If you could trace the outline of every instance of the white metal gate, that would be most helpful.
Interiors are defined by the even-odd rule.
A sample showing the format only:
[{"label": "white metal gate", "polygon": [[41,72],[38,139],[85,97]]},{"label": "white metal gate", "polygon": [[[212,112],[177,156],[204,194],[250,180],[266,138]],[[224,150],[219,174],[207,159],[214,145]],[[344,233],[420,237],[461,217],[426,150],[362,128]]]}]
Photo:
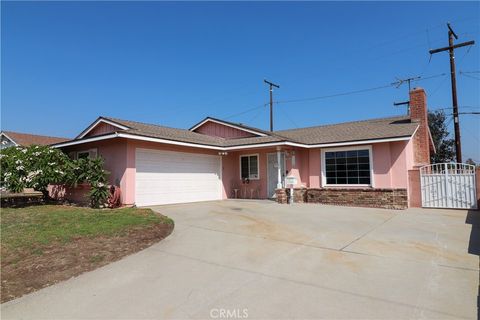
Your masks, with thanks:
[{"label": "white metal gate", "polygon": [[475,209],[477,208],[475,177],[475,166],[461,163],[442,163],[424,166],[420,170],[422,205],[423,207],[442,208],[452,208]]}]

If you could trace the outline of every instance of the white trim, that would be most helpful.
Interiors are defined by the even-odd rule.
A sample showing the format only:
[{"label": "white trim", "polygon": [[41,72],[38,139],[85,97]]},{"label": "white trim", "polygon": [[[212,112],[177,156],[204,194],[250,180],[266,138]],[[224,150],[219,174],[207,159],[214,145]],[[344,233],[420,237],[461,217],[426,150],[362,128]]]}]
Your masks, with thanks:
[{"label": "white trim", "polygon": [[248,129],[228,123],[222,122],[222,121],[209,118],[207,118],[201,122],[190,129],[188,130],[193,131],[194,131],[206,123],[210,121],[215,123],[223,125],[237,129],[243,131],[254,134],[260,136],[267,136],[266,134],[256,131]]},{"label": "white trim", "polygon": [[275,146],[286,146],[286,145],[290,146],[294,146],[308,148],[308,145],[301,144],[284,141],[280,142],[272,142],[268,143],[252,144],[237,146],[224,147],[222,148],[226,151],[233,150],[238,150],[254,148],[266,147]]},{"label": "white trim", "polygon": [[[267,181],[267,197],[269,197],[272,195],[268,194],[269,181],[270,177],[269,175],[268,160],[268,156],[271,155],[275,155],[278,153],[276,152],[269,152],[271,153],[266,153],[266,163]],[[285,152],[281,152],[284,156],[284,173],[281,175],[284,175],[284,178],[282,182],[282,186],[284,186],[285,178],[287,176],[286,171],[287,166],[286,165],[286,159],[287,157]],[[275,194],[274,197],[276,196]],[[274,189],[273,191],[275,191]]]},{"label": "white trim", "polygon": [[128,127],[124,126],[109,120],[101,118],[98,119],[86,129],[80,133],[80,135],[76,137],[76,139],[80,139],[82,138],[91,131],[100,123],[102,123],[102,122],[116,127],[122,130],[126,130],[129,129]]},{"label": "white trim", "polygon": [[11,141],[14,145],[14,146],[18,146],[18,143],[17,143],[10,137],[5,133],[2,131],[1,134],[2,135],[4,136]]},{"label": "white trim", "polygon": [[333,147],[340,146],[359,145],[363,145],[367,144],[387,142],[402,141],[406,141],[410,140],[412,136],[404,136],[406,137],[390,138],[363,140],[347,142],[330,143],[322,144],[314,144],[314,145],[298,143],[286,141],[280,142],[275,142],[258,144],[254,144],[239,146],[224,147],[223,150],[227,151],[232,150],[237,150],[253,148],[275,146],[292,146],[306,148],[316,148]]},{"label": "white trim", "polygon": [[137,140],[155,142],[176,145],[200,148],[223,151],[237,150],[266,147],[279,146],[292,146],[306,148],[308,149],[313,148],[334,147],[339,146],[360,145],[385,142],[404,141],[410,140],[412,136],[393,138],[376,139],[334,143],[320,144],[311,145],[286,141],[255,144],[250,144],[246,145],[225,147],[206,145],[194,143],[181,142],[172,140],[134,135],[121,132],[117,133],[78,140],[73,140],[63,143],[56,144],[51,146],[57,148],[85,143],[119,137]]},{"label": "white trim", "polygon": [[[218,156],[220,159],[220,170],[219,168],[220,178],[219,176],[221,186],[220,187],[220,199],[223,200],[224,198],[224,192],[223,175],[223,156],[219,155]],[[227,194],[225,191],[226,197],[227,198],[228,198]]]},{"label": "white trim", "polygon": [[[355,146],[335,148],[327,148],[321,150],[321,186],[324,187],[331,188],[340,187],[338,188],[345,187],[349,188],[352,187],[370,187],[374,188],[375,184],[374,182],[373,159],[372,145],[362,145],[360,146]],[[345,151],[359,150],[363,150],[366,149],[369,151],[369,162],[370,180],[370,184],[326,184],[326,163],[325,154],[326,152]]]},{"label": "white trim", "polygon": [[73,140],[61,143],[51,145],[51,147],[58,148],[86,143],[102,140],[104,140],[118,137],[118,133],[112,133],[114,134],[110,134],[102,136],[98,136],[90,138],[88,138],[80,140]]},{"label": "white trim", "polygon": [[[259,153],[255,153],[257,154],[245,154],[239,155],[239,166],[240,180],[244,179],[242,177],[242,169],[241,158],[243,157],[247,157],[256,156],[257,158],[257,178],[252,178],[248,177],[249,180],[260,180],[260,157]],[[249,164],[249,177],[250,175],[250,162]]]},{"label": "white trim", "polygon": [[309,149],[310,148],[327,147],[344,146],[355,145],[366,144],[377,143],[388,142],[401,141],[410,140],[413,135],[411,136],[400,137],[394,138],[385,138],[377,139],[363,140],[347,142],[329,143],[325,144],[307,145]]}]

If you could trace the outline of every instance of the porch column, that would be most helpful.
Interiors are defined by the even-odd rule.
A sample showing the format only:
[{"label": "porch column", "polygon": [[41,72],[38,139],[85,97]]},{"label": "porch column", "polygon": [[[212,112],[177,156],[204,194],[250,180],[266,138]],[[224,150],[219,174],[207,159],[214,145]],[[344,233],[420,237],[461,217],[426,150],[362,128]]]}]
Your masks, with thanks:
[{"label": "porch column", "polygon": [[281,167],[281,152],[278,148],[277,151],[277,189],[283,188],[282,187],[281,178],[282,176]]}]

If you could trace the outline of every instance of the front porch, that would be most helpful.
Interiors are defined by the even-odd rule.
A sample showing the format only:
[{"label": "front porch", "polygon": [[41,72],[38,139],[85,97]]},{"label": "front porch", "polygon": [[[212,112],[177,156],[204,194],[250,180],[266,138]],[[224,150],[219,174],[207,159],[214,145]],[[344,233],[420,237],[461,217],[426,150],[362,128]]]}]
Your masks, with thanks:
[{"label": "front porch", "polygon": [[[370,207],[394,209],[408,209],[408,192],[406,186],[402,183],[392,183],[391,174],[393,173],[390,161],[385,161],[384,153],[385,145],[379,144],[374,146],[348,147],[354,153],[359,150],[356,157],[362,163],[350,165],[351,158],[336,160],[348,161],[349,165],[357,167],[365,166],[369,168],[367,172],[370,180],[368,184],[342,184],[334,185],[328,184],[325,174],[322,170],[325,166],[322,161],[326,162],[324,153],[331,149],[308,149],[295,147],[246,149],[222,154],[222,179],[224,191],[224,199],[273,199],[281,204],[288,203],[290,198],[290,188],[293,187],[293,202],[300,203],[317,203],[335,205],[361,207]],[[292,186],[285,183],[286,177],[294,177],[297,183]],[[347,168],[345,164],[336,164],[335,168]],[[359,152],[366,152],[370,150],[367,158]],[[347,154],[347,151],[339,151],[340,155]],[[338,171],[339,179],[342,172]]]},{"label": "front porch", "polygon": [[247,149],[238,151],[230,152],[222,156],[222,177],[225,195],[225,198],[232,199],[265,199],[276,198],[276,189],[285,188],[285,177],[290,176],[295,176],[298,182],[295,187],[308,187],[308,168],[305,168],[303,176],[301,166],[308,166],[308,156],[304,154],[309,151],[296,148],[263,148],[261,149]]}]

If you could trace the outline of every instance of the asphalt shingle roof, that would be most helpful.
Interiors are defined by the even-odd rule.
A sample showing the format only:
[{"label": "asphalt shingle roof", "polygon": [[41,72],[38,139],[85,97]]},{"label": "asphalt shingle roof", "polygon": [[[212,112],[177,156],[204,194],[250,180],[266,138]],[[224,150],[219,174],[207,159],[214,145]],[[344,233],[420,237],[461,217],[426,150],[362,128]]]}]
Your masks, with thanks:
[{"label": "asphalt shingle roof", "polygon": [[222,146],[224,141],[222,138],[210,136],[198,133],[183,129],[172,128],[168,127],[126,120],[108,117],[101,117],[130,128],[126,130],[120,130],[118,131],[134,134],[151,137],[171,140],[191,143],[195,143],[216,146]]},{"label": "asphalt shingle roof", "polygon": [[29,134],[9,131],[2,131],[17,144],[22,146],[39,145],[47,145],[64,142],[70,140],[69,138],[55,137],[40,135]]},{"label": "asphalt shingle roof", "polygon": [[400,116],[396,117],[374,119],[336,124],[277,131],[275,133],[284,137],[300,143],[309,144],[320,144],[368,140],[389,138],[404,137],[413,135],[418,126],[418,122],[412,122],[408,116]]},{"label": "asphalt shingle roof", "polygon": [[[118,131],[143,136],[164,139],[175,141],[221,147],[225,147],[242,146],[254,144],[289,141],[308,145],[358,141],[402,137],[412,136],[418,126],[418,123],[412,122],[408,116],[395,117],[349,122],[344,123],[278,131],[270,132],[250,127],[249,128],[267,134],[269,136],[228,139],[210,136],[183,129],[172,128],[168,127],[108,117],[100,117],[127,127],[129,129]],[[239,126],[247,127],[242,124],[230,123]]]}]

